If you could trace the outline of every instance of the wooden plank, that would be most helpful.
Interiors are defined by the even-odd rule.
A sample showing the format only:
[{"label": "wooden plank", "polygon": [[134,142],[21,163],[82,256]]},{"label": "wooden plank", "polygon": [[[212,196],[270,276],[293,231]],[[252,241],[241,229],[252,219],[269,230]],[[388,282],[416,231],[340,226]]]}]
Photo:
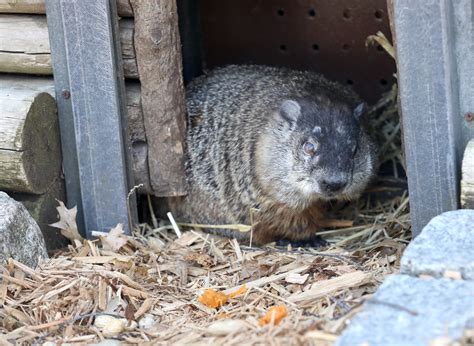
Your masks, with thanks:
[{"label": "wooden plank", "polygon": [[[31,74],[51,75],[52,73],[50,44],[46,19],[46,16],[5,14],[0,14],[0,72]],[[134,79],[138,78],[136,62],[133,43],[133,19],[124,19],[120,21],[120,38],[122,49],[124,73],[125,77]]]},{"label": "wooden plank", "polygon": [[[14,13],[37,14],[45,14],[45,0],[0,0],[0,13]],[[130,4],[128,0],[117,0],[117,8],[119,16],[128,17],[133,17],[133,13]]]},{"label": "wooden plank", "polygon": [[312,301],[340,290],[347,289],[360,286],[371,281],[372,275],[373,274],[360,271],[354,271],[356,272],[347,273],[331,279],[316,282],[310,286],[312,287],[306,291],[299,293],[295,293],[286,298],[287,300],[294,303],[298,303]]},{"label": "wooden plank", "polygon": [[135,16],[135,48],[141,84],[141,99],[146,133],[148,144],[148,156],[150,172],[151,186],[157,196],[176,196],[185,194],[184,149],[185,127],[185,99],[182,75],[181,49],[179,35],[176,0],[130,0]]}]

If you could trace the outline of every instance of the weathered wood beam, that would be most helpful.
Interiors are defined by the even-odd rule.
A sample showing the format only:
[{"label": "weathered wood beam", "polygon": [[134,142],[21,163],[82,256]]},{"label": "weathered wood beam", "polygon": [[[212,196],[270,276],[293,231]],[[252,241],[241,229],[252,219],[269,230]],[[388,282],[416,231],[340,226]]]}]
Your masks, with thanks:
[{"label": "weathered wood beam", "polygon": [[148,157],[151,186],[157,196],[177,196],[186,194],[184,165],[185,111],[185,96],[182,77],[182,61],[177,12],[176,0],[130,0],[135,17],[135,48],[141,84],[141,99],[148,146]]},{"label": "weathered wood beam", "polygon": [[[45,0],[0,0],[0,13],[13,13],[36,14],[45,14]],[[117,6],[118,14],[123,17],[133,17],[133,13],[130,4],[128,0],[117,0]]]},{"label": "weathered wood beam", "polygon": [[[52,75],[51,54],[46,16],[4,14],[0,14],[0,72],[31,74]],[[134,79],[138,78],[134,47],[133,44],[133,19],[124,19],[120,21],[120,39],[121,43],[124,72],[125,77]]]}]

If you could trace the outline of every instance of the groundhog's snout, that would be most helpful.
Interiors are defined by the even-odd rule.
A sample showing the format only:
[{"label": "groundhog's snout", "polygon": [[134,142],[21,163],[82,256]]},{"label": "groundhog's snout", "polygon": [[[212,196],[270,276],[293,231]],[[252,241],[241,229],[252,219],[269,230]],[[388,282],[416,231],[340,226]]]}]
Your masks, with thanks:
[{"label": "groundhog's snout", "polygon": [[321,188],[322,192],[323,192],[328,195],[334,195],[340,192],[347,186],[348,182],[348,180],[342,177],[328,177],[330,178],[323,179],[320,183]]}]

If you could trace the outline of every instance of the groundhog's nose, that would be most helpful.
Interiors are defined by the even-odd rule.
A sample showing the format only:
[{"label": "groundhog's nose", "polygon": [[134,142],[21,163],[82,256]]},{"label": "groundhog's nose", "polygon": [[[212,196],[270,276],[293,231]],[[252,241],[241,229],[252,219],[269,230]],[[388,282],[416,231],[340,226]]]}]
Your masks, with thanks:
[{"label": "groundhog's nose", "polygon": [[321,182],[321,187],[324,192],[329,193],[336,193],[341,191],[347,184],[347,180],[342,179],[338,178],[332,178],[330,179],[326,179],[322,181]]}]

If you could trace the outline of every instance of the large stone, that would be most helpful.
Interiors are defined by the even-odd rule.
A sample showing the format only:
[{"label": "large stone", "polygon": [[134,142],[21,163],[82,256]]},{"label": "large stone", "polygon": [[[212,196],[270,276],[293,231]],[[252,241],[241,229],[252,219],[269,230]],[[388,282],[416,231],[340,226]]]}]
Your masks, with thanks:
[{"label": "large stone", "polygon": [[44,238],[37,224],[22,204],[9,197],[6,193],[0,191],[0,266],[4,265],[5,261],[10,257],[23,263],[33,268],[37,266],[39,258],[47,258],[47,253]]},{"label": "large stone", "polygon": [[474,281],[439,279],[433,279],[425,280],[404,275],[395,275],[387,278],[374,295],[372,300],[365,303],[363,311],[356,315],[336,343],[337,346],[344,346],[367,345],[371,346],[402,345],[406,346],[415,345],[428,345],[436,338],[447,337],[453,341],[461,338],[465,328],[469,327],[474,317]]},{"label": "large stone", "polygon": [[407,248],[401,260],[401,273],[417,276],[424,274],[442,278],[447,271],[455,271],[460,272],[463,278],[469,280],[474,280],[474,210],[460,210],[446,212],[432,219],[419,236],[414,239]]}]

